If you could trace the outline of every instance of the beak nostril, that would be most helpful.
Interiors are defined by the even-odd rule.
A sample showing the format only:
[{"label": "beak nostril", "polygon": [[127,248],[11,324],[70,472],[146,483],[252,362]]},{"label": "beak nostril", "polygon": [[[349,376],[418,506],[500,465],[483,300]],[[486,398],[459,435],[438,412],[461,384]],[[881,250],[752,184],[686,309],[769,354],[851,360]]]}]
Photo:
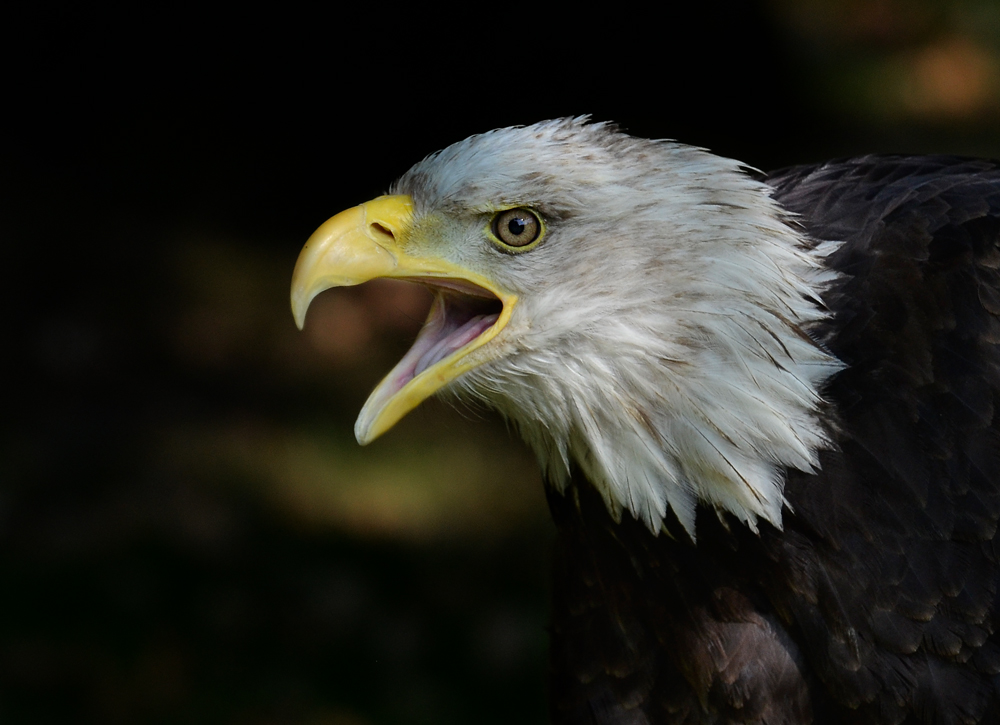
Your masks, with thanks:
[{"label": "beak nostril", "polygon": [[375,222],[370,225],[372,230],[378,234],[383,234],[388,236],[394,239],[394,235],[392,231],[379,222]]}]

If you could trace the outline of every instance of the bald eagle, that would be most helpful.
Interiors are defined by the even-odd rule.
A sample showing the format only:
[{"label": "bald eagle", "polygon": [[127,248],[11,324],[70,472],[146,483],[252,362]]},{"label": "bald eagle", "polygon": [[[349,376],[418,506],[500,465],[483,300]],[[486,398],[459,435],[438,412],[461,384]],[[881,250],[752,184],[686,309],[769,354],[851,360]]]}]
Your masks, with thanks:
[{"label": "bald eagle", "polygon": [[372,393],[356,423],[362,445],[379,436],[427,397],[438,392],[482,402],[510,420],[538,456],[558,533],[550,637],[550,712],[554,723],[644,724],[677,723],[1000,723],[1000,413],[1000,163],[949,157],[869,156],[760,174],[735,161],[678,143],[631,138],[610,125],[563,119],[475,135],[426,158],[403,175],[386,195],[332,217],[306,242],[294,272],[291,307],[300,328],[311,300],[324,289],[388,276],[420,283],[434,291],[431,311],[412,348]]}]

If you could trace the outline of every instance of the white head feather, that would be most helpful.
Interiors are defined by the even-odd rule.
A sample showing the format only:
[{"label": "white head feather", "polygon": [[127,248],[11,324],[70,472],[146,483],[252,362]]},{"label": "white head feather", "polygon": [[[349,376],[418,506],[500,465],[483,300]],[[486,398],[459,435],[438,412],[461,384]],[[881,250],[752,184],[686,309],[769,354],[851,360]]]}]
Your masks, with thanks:
[{"label": "white head feather", "polygon": [[[509,324],[493,342],[500,354],[462,376],[450,387],[454,393],[483,401],[513,421],[536,453],[551,484],[563,491],[574,463],[599,490],[616,520],[624,508],[658,533],[669,505],[692,538],[698,501],[730,512],[755,530],[759,517],[780,527],[785,467],[814,471],[820,449],[829,445],[819,414],[822,384],[842,366],[806,333],[825,316],[819,294],[836,277],[822,265],[830,245],[820,251],[800,233],[770,195],[769,187],[751,178],[737,162],[673,142],[636,139],[585,119],[564,119],[470,137],[416,164],[392,189],[413,196],[418,220],[436,219],[426,227],[437,240],[447,238],[452,258],[490,276],[520,296]],[[482,215],[513,206],[530,207],[546,220],[546,238],[536,249],[520,255],[503,254],[482,240]]]}]

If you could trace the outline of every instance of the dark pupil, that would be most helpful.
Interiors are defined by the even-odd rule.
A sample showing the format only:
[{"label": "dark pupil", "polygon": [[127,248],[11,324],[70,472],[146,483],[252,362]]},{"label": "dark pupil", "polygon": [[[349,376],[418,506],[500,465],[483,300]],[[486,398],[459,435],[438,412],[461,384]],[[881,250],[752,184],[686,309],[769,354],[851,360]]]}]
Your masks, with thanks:
[{"label": "dark pupil", "polygon": [[509,221],[508,226],[510,233],[516,236],[521,235],[525,230],[527,225],[523,219],[519,218],[514,218]]}]

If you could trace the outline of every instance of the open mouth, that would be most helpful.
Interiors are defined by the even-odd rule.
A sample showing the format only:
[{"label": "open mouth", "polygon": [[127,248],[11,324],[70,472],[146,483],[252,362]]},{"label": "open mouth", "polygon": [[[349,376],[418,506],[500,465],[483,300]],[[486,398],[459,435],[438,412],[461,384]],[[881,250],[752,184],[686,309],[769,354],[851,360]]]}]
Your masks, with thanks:
[{"label": "open mouth", "polygon": [[503,310],[503,302],[490,291],[463,280],[418,278],[409,280],[420,283],[430,288],[434,296],[428,316],[413,345],[388,376],[389,392],[394,393],[400,390],[410,381],[443,360],[462,350],[496,324]]},{"label": "open mouth", "polygon": [[316,230],[302,249],[292,278],[291,303],[297,326],[302,327],[311,299],[327,288],[360,284],[376,278],[395,278],[423,284],[432,290],[434,297],[430,312],[412,347],[370,395],[355,424],[355,435],[363,445],[377,438],[428,397],[477,366],[497,356],[498,349],[478,351],[504,330],[518,301],[517,295],[498,286],[488,277],[439,255],[411,253],[399,240],[412,233],[413,201],[409,196],[384,196],[335,215]]}]

